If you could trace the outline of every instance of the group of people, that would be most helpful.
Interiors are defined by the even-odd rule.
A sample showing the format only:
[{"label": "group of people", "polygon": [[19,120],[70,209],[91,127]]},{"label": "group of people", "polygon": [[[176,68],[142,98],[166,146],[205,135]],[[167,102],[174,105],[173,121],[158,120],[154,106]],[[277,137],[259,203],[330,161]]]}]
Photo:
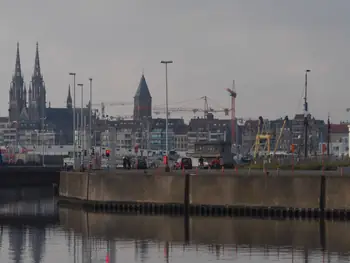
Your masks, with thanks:
[{"label": "group of people", "polygon": [[[223,166],[224,166],[223,158],[219,156],[216,157],[216,158],[212,160],[210,164],[208,164],[210,167],[211,168],[217,169],[222,167]],[[199,164],[200,167],[204,167],[204,159],[201,155],[199,159],[198,158]]]}]

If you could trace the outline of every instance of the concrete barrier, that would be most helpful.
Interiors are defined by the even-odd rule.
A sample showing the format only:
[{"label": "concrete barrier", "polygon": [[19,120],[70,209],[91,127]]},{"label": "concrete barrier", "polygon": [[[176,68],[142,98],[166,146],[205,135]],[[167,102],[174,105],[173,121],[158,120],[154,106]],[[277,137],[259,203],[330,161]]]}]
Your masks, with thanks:
[{"label": "concrete barrier", "polygon": [[113,173],[106,171],[102,171],[97,173],[62,172],[60,184],[60,196],[84,200],[102,202],[135,202],[169,204],[183,204],[185,196],[184,189],[185,176],[166,176],[146,175],[142,173],[134,173],[126,175]]},{"label": "concrete barrier", "polygon": [[[183,211],[196,211],[192,214],[206,214],[201,212],[203,206],[212,211],[213,207],[220,207],[234,211],[235,207],[240,207],[265,210],[269,209],[273,211],[280,210],[279,214],[294,213],[295,208],[301,210],[303,215],[296,214],[296,217],[311,217],[315,216],[320,217],[323,212],[335,213],[338,218],[350,218],[350,177],[333,175],[326,176],[306,175],[281,176],[273,175],[224,175],[220,173],[206,173],[199,175],[192,175],[175,173],[147,174],[140,172],[123,173],[117,172],[100,171],[95,173],[61,172],[59,193],[61,197],[71,198],[96,204],[151,204],[168,206],[175,204],[184,208]],[[307,215],[309,210],[317,212]],[[247,215],[246,211],[239,215]],[[126,211],[134,209],[128,207]],[[289,211],[281,211],[286,208]]]},{"label": "concrete barrier", "polygon": [[333,209],[346,210],[350,210],[350,177],[348,176],[332,176],[330,177],[326,177],[325,184],[325,198],[326,208],[330,210]]},{"label": "concrete barrier", "polygon": [[72,198],[83,200],[88,200],[87,196],[88,178],[86,173],[78,172],[61,172],[60,177],[59,195],[63,197]]},{"label": "concrete barrier", "polygon": [[192,176],[190,180],[190,204],[195,205],[199,205],[203,204],[208,205],[246,206],[267,207],[283,207],[306,208],[318,208],[320,195],[320,177],[314,176],[304,177],[306,176],[227,176],[221,176],[204,175],[200,176]]}]

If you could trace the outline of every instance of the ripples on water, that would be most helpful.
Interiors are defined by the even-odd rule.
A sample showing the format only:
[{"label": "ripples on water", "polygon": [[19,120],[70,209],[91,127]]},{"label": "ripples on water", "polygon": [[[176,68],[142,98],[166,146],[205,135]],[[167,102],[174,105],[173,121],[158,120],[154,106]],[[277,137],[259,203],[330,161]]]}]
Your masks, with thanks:
[{"label": "ripples on water", "polygon": [[[121,262],[129,263],[142,262],[151,262],[156,263],[165,262],[190,263],[209,262],[235,262],[239,263],[256,262],[349,262],[350,243],[347,235],[349,227],[347,223],[326,223],[326,236],[322,238],[318,222],[277,221],[219,218],[195,218],[191,219],[186,233],[183,218],[172,218],[156,216],[130,216],[93,214],[69,209],[57,209],[51,193],[51,189],[21,189],[0,191],[0,262],[70,263]],[[191,241],[187,242],[183,241],[188,235]],[[322,251],[321,246],[327,247],[328,251]]]}]

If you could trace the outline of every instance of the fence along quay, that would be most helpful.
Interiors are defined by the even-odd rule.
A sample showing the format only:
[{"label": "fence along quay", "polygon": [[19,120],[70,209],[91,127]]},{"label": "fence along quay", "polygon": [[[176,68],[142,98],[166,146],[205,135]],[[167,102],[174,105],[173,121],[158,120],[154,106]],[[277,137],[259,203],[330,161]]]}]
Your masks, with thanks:
[{"label": "fence along quay", "polygon": [[59,200],[59,205],[77,205],[96,212],[134,212],[141,213],[190,215],[207,216],[245,216],[256,217],[333,219],[350,220],[350,176],[331,172],[312,172],[308,171],[295,173],[285,172],[265,174],[261,172],[254,172],[249,175],[243,171],[239,174],[232,172],[174,172],[167,173],[157,170],[145,172],[144,171],[116,171],[72,172],[62,171],[60,175]]}]

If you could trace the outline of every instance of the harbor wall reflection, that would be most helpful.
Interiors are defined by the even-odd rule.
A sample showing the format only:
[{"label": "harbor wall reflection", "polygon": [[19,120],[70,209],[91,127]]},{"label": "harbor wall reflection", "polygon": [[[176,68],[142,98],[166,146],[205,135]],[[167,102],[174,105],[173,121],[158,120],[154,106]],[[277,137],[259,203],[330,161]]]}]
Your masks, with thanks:
[{"label": "harbor wall reflection", "polygon": [[184,217],[153,216],[133,215],[100,214],[84,212],[80,210],[73,210],[65,208],[59,208],[59,218],[61,225],[67,229],[72,229],[76,232],[81,234],[84,236],[88,235],[92,237],[107,239],[121,238],[124,239],[137,239],[164,240],[176,242],[183,242],[185,239]]},{"label": "harbor wall reflection", "polygon": [[186,222],[183,217],[104,214],[87,212],[80,210],[74,210],[67,208],[59,208],[60,223],[66,230],[73,229],[76,233],[85,237],[111,240],[118,239],[152,240],[163,242],[177,242],[184,243],[189,240],[192,244],[208,244],[247,245],[255,247],[263,246],[286,247],[299,247],[308,250],[317,250],[324,249],[330,252],[347,253],[350,249],[350,238],[345,235],[350,229],[349,223],[343,222],[329,222],[286,220],[269,220],[234,218],[192,217]]}]

